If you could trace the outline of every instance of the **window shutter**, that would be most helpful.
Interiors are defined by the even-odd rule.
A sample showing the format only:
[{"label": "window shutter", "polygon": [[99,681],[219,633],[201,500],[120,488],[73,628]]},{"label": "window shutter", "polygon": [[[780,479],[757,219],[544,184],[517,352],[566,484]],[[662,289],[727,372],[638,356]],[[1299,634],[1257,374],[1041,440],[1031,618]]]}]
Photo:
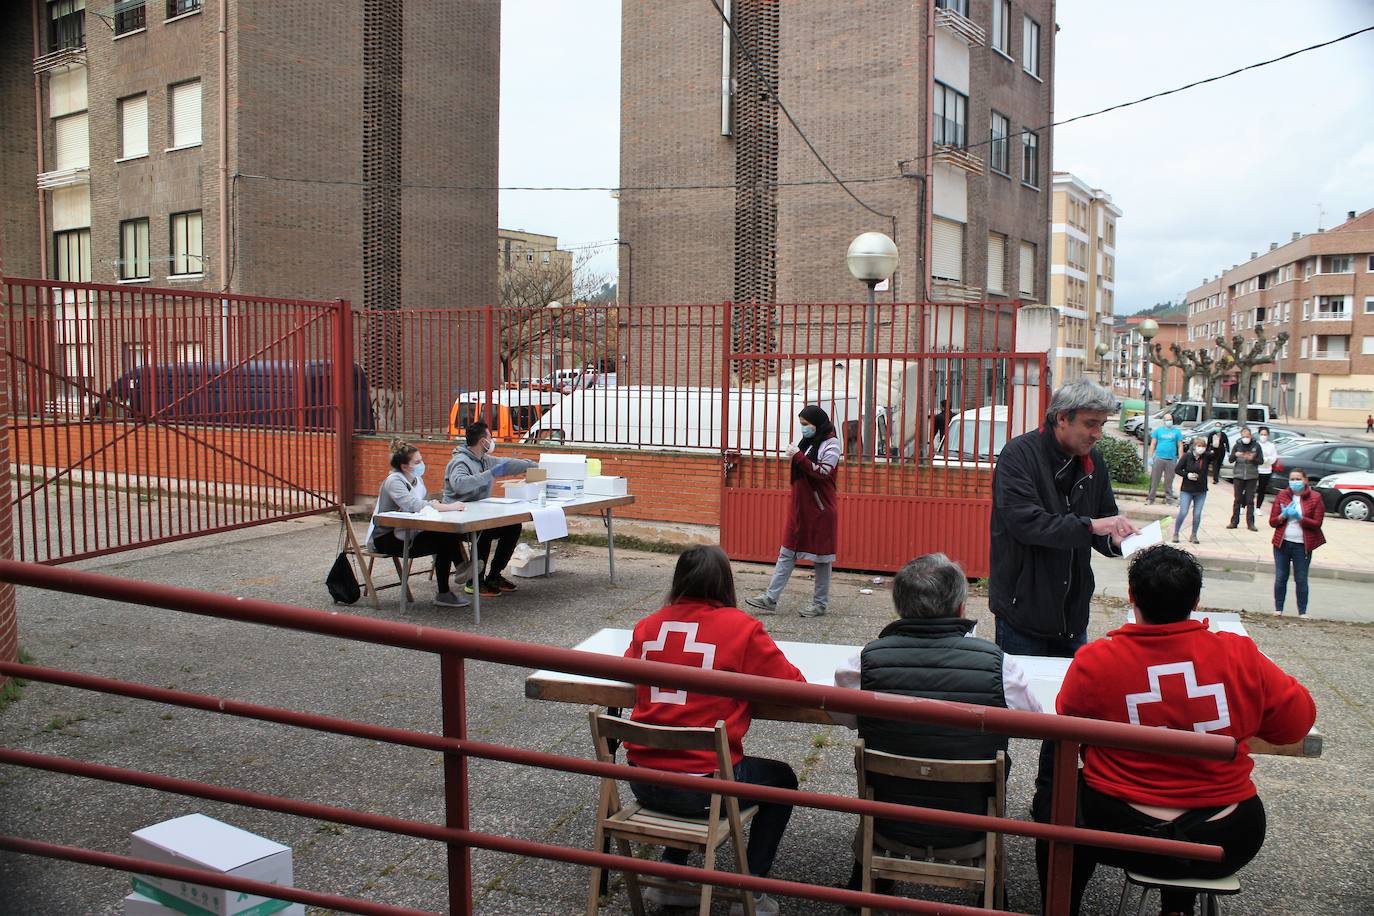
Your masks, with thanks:
[{"label": "window shutter", "polygon": [[1034,275],[1035,271],[1035,247],[1032,243],[1022,242],[1020,252],[1019,290],[1022,294],[1034,296],[1035,291]]},{"label": "window shutter", "polygon": [[87,109],[87,70],[83,67],[75,67],[66,71],[53,72],[49,78],[49,115],[54,118]]},{"label": "window shutter", "polygon": [[89,167],[89,139],[88,114],[80,113],[60,118],[54,121],[55,144],[53,170]]},{"label": "window shutter", "polygon": [[147,95],[125,99],[120,104],[121,128],[121,144],[120,155],[124,158],[148,155]]},{"label": "window shutter", "polygon": [[51,195],[52,231],[57,232],[90,226],[90,202],[89,187],[84,185],[55,189]]},{"label": "window shutter", "polygon": [[987,291],[1005,292],[1007,288],[1005,281],[1005,254],[1006,236],[999,234],[991,233],[988,239],[987,262]]},{"label": "window shutter", "polygon": [[172,147],[190,146],[200,144],[202,139],[201,116],[201,84],[199,80],[172,86]]},{"label": "window shutter", "polygon": [[963,246],[964,224],[936,217],[933,221],[933,257],[932,276],[940,279],[958,281],[962,282]]}]

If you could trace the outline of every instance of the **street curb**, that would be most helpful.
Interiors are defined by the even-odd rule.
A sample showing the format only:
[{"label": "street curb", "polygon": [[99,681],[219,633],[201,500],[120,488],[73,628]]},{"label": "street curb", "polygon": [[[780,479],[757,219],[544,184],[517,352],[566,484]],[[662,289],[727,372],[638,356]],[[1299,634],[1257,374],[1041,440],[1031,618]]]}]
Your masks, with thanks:
[{"label": "street curb", "polygon": [[[1274,568],[1272,562],[1195,555],[1205,569],[1260,572],[1273,572]],[[1337,567],[1321,567],[1314,564],[1309,569],[1309,577],[1323,578],[1366,583],[1374,583],[1374,571]]]}]

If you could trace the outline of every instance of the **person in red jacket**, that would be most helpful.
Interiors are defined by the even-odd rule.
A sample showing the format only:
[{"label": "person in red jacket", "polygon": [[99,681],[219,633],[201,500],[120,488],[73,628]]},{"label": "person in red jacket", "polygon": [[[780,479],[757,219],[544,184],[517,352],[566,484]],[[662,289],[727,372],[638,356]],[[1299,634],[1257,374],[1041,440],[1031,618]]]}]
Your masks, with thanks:
[{"label": "person in red jacket", "polygon": [[1310,487],[1306,473],[1300,469],[1290,471],[1288,489],[1281,491],[1271,504],[1270,524],[1275,530],[1272,541],[1275,566],[1274,598],[1276,614],[1283,615],[1290,569],[1295,581],[1299,617],[1306,617],[1309,597],[1308,576],[1312,553],[1325,542],[1322,526],[1325,511],[1322,498]]},{"label": "person in red jacket", "polygon": [[[1316,709],[1309,691],[1265,656],[1248,636],[1208,630],[1207,621],[1189,619],[1198,607],[1203,569],[1193,555],[1168,545],[1158,545],[1137,553],[1128,572],[1129,595],[1138,619],[1083,647],[1071,663],[1057,698],[1057,712],[1064,715],[1232,736],[1238,743],[1237,755],[1229,760],[1209,760],[1093,746],[1084,747],[1080,802],[1084,827],[1191,841],[1223,847],[1223,861],[1212,863],[1077,846],[1073,879],[1073,914],[1096,862],[1134,869],[1158,877],[1219,877],[1233,873],[1251,860],[1263,845],[1266,823],[1264,808],[1251,777],[1252,765],[1246,741],[1256,737],[1277,745],[1301,740],[1315,723]],[[1164,889],[1161,912],[1192,914],[1195,895],[1190,891]]]},{"label": "person in red jacket", "polygon": [[[678,559],[667,605],[636,624],[626,657],[805,682],[805,677],[785,656],[757,619],[735,607],[736,595],[730,563],[720,546],[704,545],[689,548]],[[639,684],[631,719],[662,726],[709,727],[724,720],[736,781],[796,790],[799,781],[786,762],[744,755],[742,743],[753,717],[749,702],[738,699]],[[760,802],[751,826],[746,856],[751,874],[765,878],[769,872],[793,808],[789,805]],[[626,744],[629,764],[697,775],[713,775],[717,769],[714,753],[703,751],[666,751]],[[708,809],[710,794],[632,781],[630,790],[645,807],[682,816],[703,816]],[[697,899],[677,900],[678,894],[648,894],[662,905],[697,905]],[[778,912],[776,900],[757,895],[755,910],[761,916]],[[687,851],[667,847],[662,860],[675,864],[685,864]]]},{"label": "person in red jacket", "polygon": [[748,604],[766,612],[773,612],[798,560],[811,560],[814,565],[814,585],[812,601],[799,612],[802,617],[822,616],[827,613],[832,569],[836,551],[838,513],[835,474],[842,457],[841,445],[828,414],[820,406],[808,405],[798,414],[802,434],[798,442],[788,447],[787,454],[790,461],[791,494],[780,553],[767,591],[746,599]]}]

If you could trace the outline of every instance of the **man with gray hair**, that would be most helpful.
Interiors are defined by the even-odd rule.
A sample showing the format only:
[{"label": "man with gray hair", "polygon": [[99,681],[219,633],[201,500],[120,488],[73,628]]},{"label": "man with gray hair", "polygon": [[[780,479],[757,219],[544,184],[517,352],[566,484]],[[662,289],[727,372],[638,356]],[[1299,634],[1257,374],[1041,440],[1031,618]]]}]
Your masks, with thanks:
[{"label": "man with gray hair", "polygon": [[[932,553],[910,560],[893,580],[893,601],[899,616],[857,654],[843,663],[835,671],[836,686],[1039,712],[1043,709],[1030,690],[1028,680],[1017,662],[991,642],[975,636],[975,621],[964,617],[968,583],[963,570],[943,553]],[[986,760],[1007,749],[1007,736],[926,723],[901,722],[831,713],[834,722],[855,728],[870,749],[901,755],[956,760]],[[986,813],[986,799],[977,787],[941,787],[873,774],[871,778],[876,800],[926,806],[969,813]],[[922,823],[878,820],[875,825],[876,841],[885,848],[901,854],[906,847],[954,852],[982,836],[976,832]],[[859,887],[860,872],[857,859],[850,886]]]},{"label": "man with gray hair", "polygon": [[1019,655],[1071,657],[1086,640],[1090,601],[1096,586],[1089,561],[1092,548],[1107,556],[1120,556],[1120,541],[1138,529],[1117,510],[1108,467],[1095,446],[1117,401],[1111,391],[1084,377],[1064,385],[1053,393],[1043,427],[1011,439],[998,456],[993,479],[989,592],[989,607],[997,619],[995,639],[1003,650]]}]

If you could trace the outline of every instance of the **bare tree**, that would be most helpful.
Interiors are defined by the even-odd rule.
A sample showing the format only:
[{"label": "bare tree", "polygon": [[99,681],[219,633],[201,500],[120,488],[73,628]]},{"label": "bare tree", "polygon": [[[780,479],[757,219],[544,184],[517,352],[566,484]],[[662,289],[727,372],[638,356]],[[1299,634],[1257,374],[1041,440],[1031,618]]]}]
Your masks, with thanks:
[{"label": "bare tree", "polygon": [[1166,359],[1163,355],[1163,344],[1156,342],[1151,350],[1147,352],[1147,358],[1149,362],[1161,368],[1162,374],[1160,404],[1164,402],[1164,394],[1167,389],[1167,373],[1170,368],[1178,368],[1183,375],[1182,396],[1186,399],[1190,384],[1196,372],[1195,363],[1185,355],[1187,351],[1181,350],[1177,343],[1173,343],[1169,346],[1173,356]]},{"label": "bare tree", "polygon": [[1204,382],[1204,406],[1202,420],[1211,419],[1215,397],[1216,384],[1231,370],[1232,366],[1230,357],[1224,353],[1220,358],[1214,358],[1210,351],[1204,348],[1188,351],[1196,367],[1195,376]]},{"label": "bare tree", "polygon": [[1229,344],[1224,337],[1218,336],[1215,341],[1229,359],[1231,365],[1238,369],[1237,394],[1238,422],[1245,423],[1247,417],[1252,379],[1255,367],[1275,362],[1279,352],[1290,338],[1288,332],[1282,332],[1275,338],[1271,340],[1264,335],[1264,329],[1261,324],[1254,329],[1254,340],[1247,344],[1241,334],[1234,334]]},{"label": "bare tree", "polygon": [[544,263],[542,259],[527,261],[516,260],[509,269],[503,272],[496,330],[496,353],[502,382],[515,382],[519,363],[548,348],[551,352],[556,345],[552,341],[567,338],[579,325],[571,309],[548,309],[551,304],[572,306],[574,302],[594,296],[609,283],[609,275],[591,268],[591,252],[581,252],[574,258],[555,257]]}]

